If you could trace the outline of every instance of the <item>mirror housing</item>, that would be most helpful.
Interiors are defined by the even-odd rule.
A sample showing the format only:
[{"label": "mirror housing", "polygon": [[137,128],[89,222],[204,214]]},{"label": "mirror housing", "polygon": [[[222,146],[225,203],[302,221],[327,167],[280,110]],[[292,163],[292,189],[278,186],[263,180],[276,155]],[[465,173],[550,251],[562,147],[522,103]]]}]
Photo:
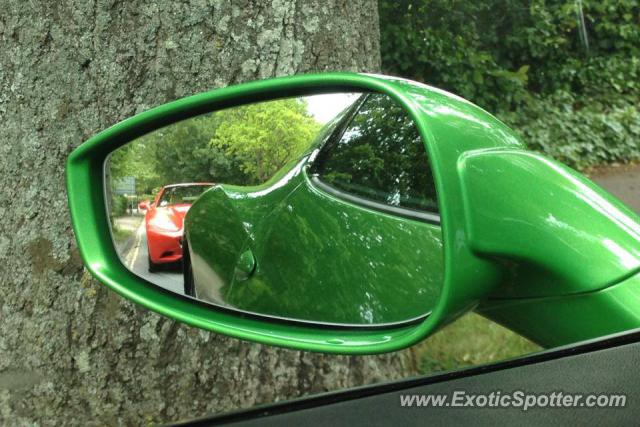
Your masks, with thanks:
[{"label": "mirror housing", "polygon": [[[70,209],[79,249],[87,268],[98,280],[117,293],[156,312],[193,326],[242,339],[303,350],[348,354],[367,354],[395,351],[416,343],[471,309],[477,308],[483,314],[509,326],[543,345],[559,343],[548,331],[558,327],[559,317],[552,312],[544,316],[533,310],[551,289],[556,302],[588,295],[590,312],[606,310],[611,320],[605,329],[609,334],[640,325],[640,303],[629,310],[629,295],[640,301],[639,250],[640,245],[639,218],[594,184],[552,161],[525,150],[525,146],[512,130],[483,110],[456,96],[416,82],[385,76],[344,73],[328,73],[288,77],[247,83],[200,94],[168,103],[132,117],[94,136],[71,153],[67,162],[67,184]],[[380,328],[326,326],[243,314],[224,308],[210,306],[159,288],[132,273],[122,264],[112,244],[103,191],[105,159],[113,150],[156,129],[196,115],[253,102],[286,97],[328,93],[334,91],[370,91],[386,94],[404,108],[416,124],[427,150],[436,185],[444,246],[444,283],[435,309],[425,319]],[[588,278],[599,278],[595,287],[580,270],[571,273],[561,262],[547,259],[545,251],[556,248],[552,226],[570,228],[574,245],[605,256],[606,262],[595,261]],[[587,327],[580,321],[562,320],[564,329],[560,343],[597,336],[604,329]],[[533,174],[538,177],[537,204],[536,216],[519,207],[525,177]],[[567,202],[591,200],[577,205],[569,216],[560,217],[555,204],[555,191],[560,191]],[[600,236],[610,236],[610,243],[595,242],[582,218],[597,218]],[[519,215],[529,214],[526,231],[518,227]],[[517,304],[529,304],[530,311],[514,309]],[[605,282],[615,277],[623,282]],[[601,290],[614,287],[605,295]],[[526,242],[523,249],[517,242]]]},{"label": "mirror housing", "polygon": [[138,205],[138,209],[140,210],[144,210],[146,211],[150,209],[150,202],[148,201],[141,201]]}]

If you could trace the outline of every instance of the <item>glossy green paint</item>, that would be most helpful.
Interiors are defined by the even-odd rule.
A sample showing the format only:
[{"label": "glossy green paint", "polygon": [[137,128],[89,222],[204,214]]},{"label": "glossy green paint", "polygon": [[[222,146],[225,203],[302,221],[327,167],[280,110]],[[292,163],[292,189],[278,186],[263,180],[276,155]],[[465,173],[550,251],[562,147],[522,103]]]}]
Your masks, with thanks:
[{"label": "glossy green paint", "polygon": [[503,282],[493,293],[503,298],[523,298],[566,295],[596,291],[617,283],[640,271],[640,231],[639,218],[623,204],[580,174],[552,160],[533,153],[514,150],[492,150],[469,153],[461,159],[459,166],[464,193],[469,245],[477,255],[498,259],[505,264]]},{"label": "glossy green paint", "polygon": [[[405,322],[426,316],[436,305],[443,279],[443,258],[440,226],[370,210],[329,195],[312,184],[307,173],[308,156],[303,156],[282,178],[260,188],[220,186],[202,195],[193,205],[185,222],[185,234],[189,243],[197,296],[202,299],[252,313],[319,323],[361,326]],[[257,265],[250,277],[238,276],[236,266],[244,263],[241,254],[253,254]]]},{"label": "glossy green paint", "polygon": [[557,296],[534,298],[491,298],[482,303],[476,310],[481,314],[509,328],[549,347],[557,346],[638,328],[640,299],[640,275],[635,275],[619,283],[597,291]]},{"label": "glossy green paint", "polygon": [[[510,229],[503,222],[515,219],[500,215],[506,203],[497,206],[472,200],[463,181],[465,158],[475,152],[490,150],[524,151],[523,145],[511,130],[488,113],[458,97],[418,83],[389,77],[357,74],[328,73],[292,77],[248,83],[201,94],[158,107],[127,120],[91,138],[70,155],[67,165],[67,181],[70,209],[80,252],[90,272],[108,287],[139,304],[188,324],[243,339],[313,351],[356,354],[393,351],[416,343],[465,312],[479,306],[482,313],[504,323],[544,345],[560,344],[640,326],[640,302],[636,296],[639,284],[635,278],[598,290],[573,286],[581,283],[582,269],[550,273],[568,278],[572,286],[566,295],[563,290],[551,298],[507,298],[494,303],[514,264],[521,261],[508,245],[498,245],[502,252],[494,255],[480,251],[493,245],[477,246],[483,240],[472,241],[478,226]],[[309,323],[295,324],[246,315],[200,303],[165,291],[130,273],[120,262],[111,242],[107,221],[103,191],[103,163],[108,153],[139,136],[165,125],[202,113],[245,103],[282,97],[357,90],[370,90],[387,94],[406,109],[415,122],[425,142],[438,191],[444,253],[444,278],[437,302],[430,315],[420,322],[379,329],[323,327]],[[567,221],[568,227],[588,227],[571,235],[578,247],[588,245],[589,227],[578,219],[588,212],[575,212]],[[639,221],[616,202],[605,206],[581,205],[583,211],[591,209],[607,210],[610,217],[628,216],[633,230]],[[619,277],[619,264],[605,263],[596,267],[598,277]],[[530,244],[530,253],[544,254],[550,247],[544,240],[549,233],[543,233]],[[579,299],[583,312],[602,313],[596,320],[589,320],[566,307]],[[556,173],[554,185],[560,188],[576,184],[565,175]],[[535,261],[522,270],[521,278],[526,281],[526,272],[543,269]],[[489,193],[494,182],[483,182],[473,190]],[[519,197],[504,195],[516,205],[528,194],[519,188]],[[529,216],[529,220],[542,222],[532,229],[546,227],[543,216]],[[555,209],[552,198],[541,203],[540,210]],[[256,205],[253,214],[257,217],[270,207]],[[625,322],[603,321],[594,326],[594,322],[608,316]],[[594,189],[578,186],[572,191],[586,191],[586,198]],[[274,189],[273,199],[287,196]],[[619,245],[627,245],[631,241],[625,237],[623,242],[612,240]],[[522,307],[509,310],[510,304],[522,303]],[[231,230],[241,238],[246,230]],[[620,238],[614,226],[611,232],[614,239]],[[479,236],[495,238],[490,231]],[[606,245],[598,245],[597,253],[605,250]],[[617,246],[610,245],[609,252],[616,252]],[[556,288],[545,282],[546,290]]]}]

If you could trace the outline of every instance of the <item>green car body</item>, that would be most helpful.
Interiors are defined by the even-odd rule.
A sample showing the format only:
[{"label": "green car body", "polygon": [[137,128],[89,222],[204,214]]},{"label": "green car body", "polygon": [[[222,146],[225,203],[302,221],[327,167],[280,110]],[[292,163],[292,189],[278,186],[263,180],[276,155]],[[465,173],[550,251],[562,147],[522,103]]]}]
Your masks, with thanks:
[{"label": "green car body", "polygon": [[[195,290],[199,299],[256,314],[321,323],[356,326],[380,326],[416,320],[425,317],[436,305],[443,279],[442,239],[437,207],[430,213],[398,208],[385,212],[386,205],[341,191],[319,180],[313,172],[313,161],[328,140],[337,139],[365,99],[373,99],[378,108],[407,115],[391,100],[366,93],[346,112],[328,124],[302,156],[291,161],[265,184],[246,187],[219,185],[204,194],[194,203],[186,220],[185,233]],[[428,169],[426,152],[415,131],[419,152],[418,167]],[[249,258],[247,267],[238,267]]]},{"label": "green car body", "polygon": [[[260,81],[213,91],[155,108],[123,122],[93,137],[71,154],[67,164],[69,202],[80,251],[89,270],[103,283],[127,298],[163,314],[198,327],[249,340],[307,350],[351,354],[376,353],[396,350],[414,344],[471,309],[511,328],[547,347],[640,327],[640,218],[622,203],[576,172],[527,149],[514,132],[487,112],[458,97],[418,83],[391,77],[342,73],[328,73]],[[185,223],[190,260],[195,270],[211,269],[219,285],[209,298],[227,308],[197,302],[158,288],[129,272],[121,263],[111,243],[105,211],[102,165],[109,152],[152,130],[201,113],[262,100],[338,91],[366,91],[386,94],[406,111],[421,135],[437,192],[439,222],[420,221],[364,207],[341,198],[315,182],[306,168],[308,153],[282,170],[275,178],[257,188],[219,186],[209,191],[193,205]],[[389,307],[378,307],[371,316],[352,317],[364,274],[373,274],[358,262],[363,247],[342,235],[347,224],[330,221],[337,215],[346,215],[362,236],[378,231],[395,234],[400,251],[382,245],[368,252],[374,259],[415,271],[429,267],[434,282],[415,280],[398,292],[398,286],[380,287],[375,297],[390,302]],[[344,307],[311,306],[328,288],[298,281],[296,267],[288,271],[271,271],[265,257],[294,258],[291,265],[330,267],[327,260],[338,260],[346,276],[339,291],[344,293]],[[341,235],[319,260],[317,237],[327,233]],[[283,317],[313,319],[321,315],[327,322],[300,321],[290,322],[264,314],[277,312]],[[416,247],[430,248],[439,256],[416,258]],[[397,277],[397,271],[381,268],[379,277]],[[226,238],[206,236],[217,228],[225,231]],[[210,257],[212,241],[220,249],[218,258]],[[301,300],[282,301],[282,295],[297,295]],[[295,217],[285,215],[290,206],[299,213]],[[369,320],[382,326],[358,327]],[[404,291],[424,296],[410,300]],[[406,236],[397,230],[407,227]],[[279,239],[268,237],[277,231]]]}]

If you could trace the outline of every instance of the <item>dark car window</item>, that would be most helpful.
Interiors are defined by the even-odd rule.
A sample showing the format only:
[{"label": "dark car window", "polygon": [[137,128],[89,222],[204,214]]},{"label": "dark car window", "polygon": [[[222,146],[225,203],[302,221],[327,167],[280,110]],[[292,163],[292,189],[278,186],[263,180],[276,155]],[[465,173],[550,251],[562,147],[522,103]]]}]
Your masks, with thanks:
[{"label": "dark car window", "polygon": [[166,188],[162,194],[159,203],[160,207],[181,204],[191,204],[206,190],[211,186],[199,185],[195,186],[182,186]]},{"label": "dark car window", "polygon": [[381,94],[369,94],[346,128],[339,129],[335,139],[327,144],[320,153],[311,170],[321,181],[349,194],[391,206],[437,213],[438,209],[435,186],[424,145],[415,124],[405,111],[388,96]]}]

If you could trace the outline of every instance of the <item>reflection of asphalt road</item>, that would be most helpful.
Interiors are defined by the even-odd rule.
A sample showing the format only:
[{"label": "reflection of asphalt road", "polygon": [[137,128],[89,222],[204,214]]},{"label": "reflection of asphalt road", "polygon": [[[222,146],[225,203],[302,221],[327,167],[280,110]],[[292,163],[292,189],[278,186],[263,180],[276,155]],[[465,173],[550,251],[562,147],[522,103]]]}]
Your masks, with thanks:
[{"label": "reflection of asphalt road", "polygon": [[[144,221],[143,220],[137,229],[133,238],[133,243],[126,254],[120,254],[125,263],[127,268],[136,274],[153,283],[170,291],[182,294],[184,293],[183,280],[182,273],[179,268],[173,267],[173,269],[166,268],[166,270],[152,273],[148,271],[148,253]],[[166,267],[162,266],[161,269]]]}]

